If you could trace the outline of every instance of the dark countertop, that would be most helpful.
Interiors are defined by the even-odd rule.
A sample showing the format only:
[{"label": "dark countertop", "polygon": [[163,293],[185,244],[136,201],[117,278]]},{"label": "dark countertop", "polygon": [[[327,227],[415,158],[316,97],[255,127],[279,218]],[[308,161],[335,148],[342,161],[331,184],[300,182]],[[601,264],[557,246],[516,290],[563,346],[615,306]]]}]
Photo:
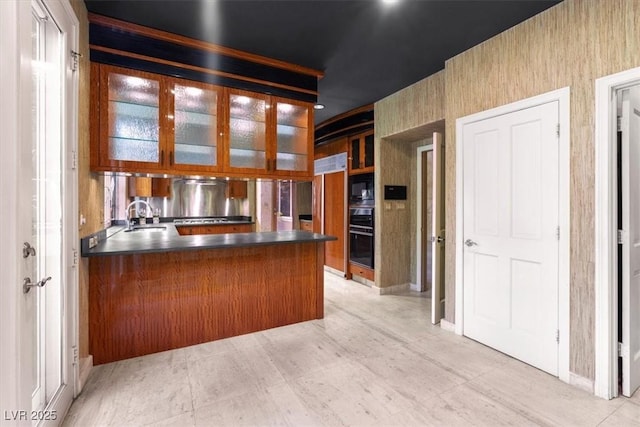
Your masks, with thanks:
[{"label": "dark countertop", "polygon": [[106,234],[110,236],[90,249],[83,245],[82,256],[85,257],[167,252],[193,250],[216,249],[297,243],[313,243],[337,240],[336,237],[302,231],[258,232],[244,233],[186,235],[180,236],[174,224],[173,223],[150,224],[146,227],[161,226],[167,226],[165,231],[148,231],[126,232],[124,226],[109,227]]}]

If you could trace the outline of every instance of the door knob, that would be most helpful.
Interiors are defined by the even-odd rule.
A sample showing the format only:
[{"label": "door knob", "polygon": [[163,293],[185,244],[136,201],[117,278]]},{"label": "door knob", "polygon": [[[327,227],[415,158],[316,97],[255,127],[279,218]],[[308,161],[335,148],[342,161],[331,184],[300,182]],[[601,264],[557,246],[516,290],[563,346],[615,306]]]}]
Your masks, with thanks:
[{"label": "door knob", "polygon": [[49,276],[35,283],[32,283],[30,278],[29,277],[25,277],[23,281],[23,293],[29,293],[32,287],[43,287],[50,279],[51,281],[51,276]]},{"label": "door knob", "polygon": [[467,246],[470,247],[478,245],[477,243],[470,239],[468,239],[463,243]]}]

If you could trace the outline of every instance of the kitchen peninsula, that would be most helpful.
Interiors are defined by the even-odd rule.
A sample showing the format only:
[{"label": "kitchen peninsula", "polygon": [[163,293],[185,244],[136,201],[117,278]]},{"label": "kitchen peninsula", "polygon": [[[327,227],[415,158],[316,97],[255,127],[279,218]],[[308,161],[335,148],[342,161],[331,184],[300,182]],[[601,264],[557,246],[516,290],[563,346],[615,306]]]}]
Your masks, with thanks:
[{"label": "kitchen peninsula", "polygon": [[336,238],[302,231],[191,235],[180,235],[173,223],[160,223],[140,231],[129,232],[113,227],[108,231],[112,234],[92,248],[83,247],[82,256],[89,257],[90,288],[89,297],[90,348],[95,364],[100,364],[324,317],[323,288],[324,243]]}]

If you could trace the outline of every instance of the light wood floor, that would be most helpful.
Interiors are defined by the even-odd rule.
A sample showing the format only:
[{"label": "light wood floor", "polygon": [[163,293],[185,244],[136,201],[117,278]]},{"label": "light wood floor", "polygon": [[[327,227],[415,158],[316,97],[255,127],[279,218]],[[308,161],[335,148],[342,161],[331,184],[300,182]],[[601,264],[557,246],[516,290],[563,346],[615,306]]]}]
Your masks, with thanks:
[{"label": "light wood floor", "polygon": [[429,426],[503,425],[608,426],[640,425],[640,392],[630,399],[621,398],[607,401],[568,385],[547,374],[475,342],[430,325],[429,300],[420,294],[409,292],[403,295],[374,295],[363,286],[326,273],[325,319],[318,320],[95,367],[82,393],[72,407],[63,425],[85,427],[98,425],[131,426],[151,425],[164,426]]}]

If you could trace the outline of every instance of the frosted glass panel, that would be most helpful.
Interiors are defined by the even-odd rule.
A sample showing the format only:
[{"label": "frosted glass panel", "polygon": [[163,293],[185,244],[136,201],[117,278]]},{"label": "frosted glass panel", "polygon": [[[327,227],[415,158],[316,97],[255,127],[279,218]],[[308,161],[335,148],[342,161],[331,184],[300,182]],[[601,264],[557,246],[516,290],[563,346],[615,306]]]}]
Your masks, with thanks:
[{"label": "frosted glass panel", "polygon": [[110,111],[114,113],[114,120],[110,120],[110,125],[109,136],[117,138],[136,139],[150,141],[158,141],[159,132],[158,125],[158,120],[159,112],[158,107],[140,105],[111,101],[109,104]]},{"label": "frosted glass panel", "polygon": [[216,166],[217,162],[217,92],[193,87],[175,85],[173,92],[174,96],[175,152],[175,163],[183,164]]},{"label": "frosted glass panel", "polygon": [[266,101],[241,95],[231,95],[230,97],[230,166],[237,167],[262,169],[266,168]]},{"label": "frosted glass panel", "polygon": [[215,147],[189,144],[181,144],[175,143],[175,163],[179,164],[202,165],[217,165],[217,153]]},{"label": "frosted glass panel", "polygon": [[159,162],[159,81],[112,73],[109,77],[109,157],[114,160],[128,161]]},{"label": "frosted glass panel", "polygon": [[277,130],[278,146],[277,151],[281,152],[299,154],[307,154],[308,134],[307,129],[281,125],[277,125]]},{"label": "frosted glass panel", "polygon": [[308,125],[308,109],[305,107],[283,103],[277,103],[277,110],[278,124],[287,125],[302,128],[306,128]]},{"label": "frosted glass panel", "polygon": [[277,170],[306,171],[308,168],[307,158],[308,152],[308,109],[305,107],[283,103],[277,103]]},{"label": "frosted glass panel", "polygon": [[233,167],[254,168],[265,168],[266,162],[266,153],[263,151],[248,150],[236,149],[231,149],[230,152],[231,163]]},{"label": "frosted glass panel", "polygon": [[277,170],[303,171],[307,170],[308,166],[308,155],[300,155],[285,153],[277,153]]},{"label": "frosted glass panel", "polygon": [[252,121],[259,122],[266,122],[266,100],[254,98],[242,95],[231,95],[230,97],[230,114],[232,118],[241,118]]},{"label": "frosted glass panel", "polygon": [[159,90],[159,82],[155,80],[151,80],[137,77],[113,73],[109,75],[109,100],[124,102],[133,104],[153,106],[158,106]]},{"label": "frosted glass panel", "polygon": [[109,138],[109,158],[124,161],[159,162],[159,149],[157,141],[149,141],[133,139],[117,138]]}]

